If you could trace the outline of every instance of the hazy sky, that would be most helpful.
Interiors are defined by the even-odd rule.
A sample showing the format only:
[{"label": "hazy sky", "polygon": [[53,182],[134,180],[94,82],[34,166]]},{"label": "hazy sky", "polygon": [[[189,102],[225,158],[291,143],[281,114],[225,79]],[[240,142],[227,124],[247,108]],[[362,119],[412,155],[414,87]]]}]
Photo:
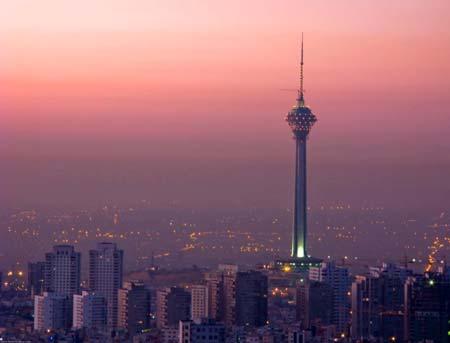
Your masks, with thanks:
[{"label": "hazy sky", "polygon": [[309,149],[311,200],[313,204],[334,201],[366,202],[396,206],[424,206],[449,207],[450,191],[450,7],[450,1],[186,1],[112,0],[0,0],[0,145],[2,190],[0,199],[4,205],[66,204],[89,205],[108,201],[126,201],[143,198],[152,199],[158,207],[174,200],[184,206],[289,206],[292,199],[293,142],[283,116],[295,102],[295,92],[283,90],[296,88],[298,83],[299,41],[301,31],[305,32],[305,76],[306,100],[319,119],[310,136]]}]

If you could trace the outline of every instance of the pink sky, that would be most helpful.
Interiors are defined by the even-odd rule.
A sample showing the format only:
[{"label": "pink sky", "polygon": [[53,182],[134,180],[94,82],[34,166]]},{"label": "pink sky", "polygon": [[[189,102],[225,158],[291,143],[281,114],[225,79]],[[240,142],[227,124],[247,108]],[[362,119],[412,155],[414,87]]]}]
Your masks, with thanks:
[{"label": "pink sky", "polygon": [[[123,138],[150,135],[164,137],[168,134],[182,138],[211,137],[211,126],[216,127],[214,134],[261,134],[288,135],[281,119],[296,95],[279,89],[297,87],[299,35],[305,31],[307,100],[319,117],[318,132],[367,130],[369,134],[383,130],[398,132],[420,128],[431,131],[449,127],[448,111],[443,111],[443,106],[449,106],[450,72],[450,3],[446,1],[313,1],[113,1],[32,1],[2,1],[0,15],[0,86],[3,117],[17,151],[28,154],[51,153],[54,148],[43,146],[39,152],[32,143],[47,135],[63,140],[69,137],[109,139],[117,134]],[[69,149],[65,153],[80,153]],[[435,119],[430,122],[427,112]]]},{"label": "pink sky", "polygon": [[306,100],[320,120],[311,133],[311,165],[333,161],[357,164],[361,161],[383,158],[388,163],[423,163],[424,158],[438,165],[448,163],[450,127],[450,4],[449,0],[371,1],[252,1],[46,0],[2,0],[0,7],[0,155],[18,157],[98,157],[143,156],[150,159],[158,156],[223,158],[224,164],[236,157],[252,161],[268,160],[290,162],[292,155],[292,140],[283,116],[295,102],[295,92],[280,90],[298,87],[299,35],[305,31],[305,74]]}]

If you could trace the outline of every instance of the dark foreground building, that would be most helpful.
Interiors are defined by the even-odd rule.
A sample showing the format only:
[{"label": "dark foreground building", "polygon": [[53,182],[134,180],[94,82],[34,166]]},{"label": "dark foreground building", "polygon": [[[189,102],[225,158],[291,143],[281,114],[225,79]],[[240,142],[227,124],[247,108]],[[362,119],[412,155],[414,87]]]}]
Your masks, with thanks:
[{"label": "dark foreground building", "polygon": [[300,281],[297,286],[296,305],[296,318],[301,324],[304,329],[310,328],[316,324],[331,325],[333,318],[333,303],[334,299],[333,288],[328,284],[324,282],[306,280],[304,281]]},{"label": "dark foreground building", "polygon": [[238,272],[236,275],[236,325],[241,326],[248,326],[259,327],[267,324],[268,286],[268,281],[267,276],[257,271],[250,271],[246,272]]},{"label": "dark foreground building", "polygon": [[405,314],[404,319],[405,337],[406,341],[417,342],[421,341],[448,342],[450,338],[449,334],[450,326],[450,283],[443,278],[442,275],[431,275],[423,278],[413,279],[409,279],[405,285]]}]

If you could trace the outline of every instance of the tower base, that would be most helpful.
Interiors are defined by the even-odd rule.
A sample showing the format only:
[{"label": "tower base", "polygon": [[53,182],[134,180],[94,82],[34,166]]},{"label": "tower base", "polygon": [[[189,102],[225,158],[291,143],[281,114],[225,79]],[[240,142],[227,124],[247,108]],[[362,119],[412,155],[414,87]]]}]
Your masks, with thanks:
[{"label": "tower base", "polygon": [[308,257],[297,258],[293,258],[278,260],[275,261],[275,268],[283,272],[290,273],[298,273],[302,274],[308,271],[312,267],[319,267],[323,261],[322,259],[308,256]]}]

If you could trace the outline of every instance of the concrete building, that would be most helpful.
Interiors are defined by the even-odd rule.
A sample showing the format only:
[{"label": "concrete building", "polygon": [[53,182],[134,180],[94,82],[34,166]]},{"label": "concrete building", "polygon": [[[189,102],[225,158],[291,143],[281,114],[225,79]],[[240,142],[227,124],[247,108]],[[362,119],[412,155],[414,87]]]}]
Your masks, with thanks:
[{"label": "concrete building", "polygon": [[218,323],[211,319],[201,319],[203,320],[185,321],[180,321],[179,326],[179,343],[225,343],[225,327],[223,323]]},{"label": "concrete building", "polygon": [[81,253],[75,252],[74,247],[69,245],[58,245],[53,247],[53,251],[45,255],[45,274],[44,287],[45,291],[67,296],[71,298],[75,294],[80,294]]},{"label": "concrete building", "polygon": [[398,339],[403,336],[403,330],[402,326],[397,326],[399,318],[404,312],[404,285],[408,276],[413,274],[409,269],[391,264],[384,264],[379,268],[370,267],[368,275],[358,276],[352,284],[351,296],[352,316],[351,334],[354,339],[370,339],[374,337],[382,337],[389,332]]},{"label": "concrete building", "polygon": [[231,327],[236,325],[236,273],[222,273],[222,290],[220,304],[222,305],[221,314],[221,319],[227,327]]},{"label": "concrete building", "polygon": [[104,330],[107,325],[107,308],[106,299],[101,295],[94,293],[83,291],[81,295],[73,295],[73,328],[78,330],[82,328]]},{"label": "concrete building", "polygon": [[147,289],[142,281],[130,281],[124,283],[124,287],[118,290],[118,327],[127,330],[130,336],[134,336],[136,334],[141,333],[145,330],[150,328],[150,291]]},{"label": "concrete building", "polygon": [[350,322],[350,318],[351,302],[350,298],[351,284],[351,278],[348,269],[342,266],[338,266],[333,262],[327,262],[322,264],[318,267],[311,267],[309,271],[309,278],[311,281],[315,281],[327,283],[333,290],[333,311],[332,322],[336,327],[339,333],[343,334],[347,333]]},{"label": "concrete building", "polygon": [[308,329],[318,324],[323,325],[331,325],[333,318],[333,289],[328,283],[306,280],[302,281],[298,282],[296,292],[296,318],[301,324],[301,329]]},{"label": "concrete building", "polygon": [[208,293],[208,310],[209,318],[222,322],[228,327],[240,325],[262,326],[266,324],[267,318],[267,305],[268,281],[266,276],[260,272],[256,271],[239,272],[236,266],[231,267],[228,264],[226,268],[223,267],[214,273],[209,273],[206,277],[207,284],[205,289]]},{"label": "concrete building", "polygon": [[246,325],[256,327],[267,325],[268,297],[268,280],[266,275],[258,271],[247,271],[245,272],[239,272],[236,274],[235,289],[235,321],[236,325]]},{"label": "concrete building", "polygon": [[36,295],[34,298],[34,330],[40,331],[49,330],[69,329],[71,325],[71,313],[70,298],[67,296],[54,293],[44,292],[43,295]]},{"label": "concrete building", "polygon": [[191,320],[200,320],[203,318],[209,318],[209,299],[208,286],[204,285],[194,285],[190,287],[191,297]]},{"label": "concrete building", "polygon": [[370,276],[356,276],[356,280],[352,283],[351,294],[351,307],[352,311],[351,330],[351,337],[355,339],[367,339],[379,336],[380,323],[379,323],[381,308],[381,295],[380,282],[379,278],[376,277]]},{"label": "concrete building", "polygon": [[107,324],[109,328],[117,328],[118,308],[118,291],[121,286],[122,288],[123,276],[123,251],[118,249],[115,243],[99,243],[96,250],[90,250],[89,255],[89,290],[104,297],[107,303]]},{"label": "concrete building", "polygon": [[223,302],[224,298],[223,291],[224,293],[224,282],[222,273],[214,272],[210,272],[205,277],[208,295],[208,313],[209,317],[218,321],[222,321],[224,318],[224,306]]},{"label": "concrete building", "polygon": [[45,274],[46,266],[46,262],[42,262],[28,263],[27,287],[29,294],[33,297],[36,295],[41,295],[44,291]]},{"label": "concrete building", "polygon": [[178,326],[180,320],[190,320],[191,296],[190,292],[183,288],[179,287],[169,287],[157,291],[156,307],[157,325],[158,328],[164,328],[172,326]]}]

